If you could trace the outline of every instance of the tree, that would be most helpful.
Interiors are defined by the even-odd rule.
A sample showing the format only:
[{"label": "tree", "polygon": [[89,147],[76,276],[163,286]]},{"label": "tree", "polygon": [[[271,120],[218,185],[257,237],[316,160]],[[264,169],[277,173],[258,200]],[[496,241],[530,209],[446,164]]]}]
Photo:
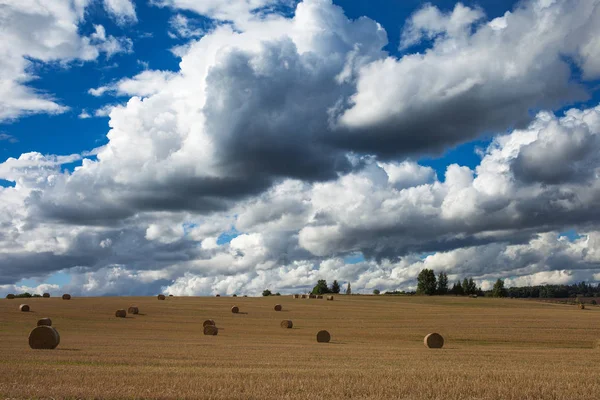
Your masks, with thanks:
[{"label": "tree", "polygon": [[465,295],[469,295],[469,282],[467,278],[464,278],[462,283],[463,293]]},{"label": "tree", "polygon": [[347,287],[345,294],[347,295],[351,295],[352,294],[351,290],[351,286],[350,282],[348,282]]},{"label": "tree", "polygon": [[500,279],[497,279],[497,280],[493,287],[492,292],[492,296],[495,297],[506,297],[507,295],[507,291],[504,286],[504,281]]},{"label": "tree", "polygon": [[314,294],[320,295],[329,293],[329,289],[327,285],[326,280],[318,280],[317,284],[313,289],[311,293]]},{"label": "tree", "polygon": [[455,295],[464,295],[464,289],[459,279],[453,286],[451,290],[451,293]]},{"label": "tree", "polygon": [[417,280],[418,280],[417,289],[417,294],[431,295],[435,294],[437,286],[435,274],[433,270],[427,269],[423,269],[419,274]]},{"label": "tree", "polygon": [[262,296],[271,296],[272,294],[272,293],[269,289],[265,289],[262,293]]},{"label": "tree", "polygon": [[373,292],[374,295],[379,295],[380,293],[381,292],[377,289],[374,289]]},{"label": "tree", "polygon": [[444,295],[448,293],[448,281],[447,274],[443,272],[440,272],[438,276],[437,289],[437,293],[441,295]]},{"label": "tree", "polygon": [[340,286],[336,279],[334,280],[330,289],[330,293],[340,294]]},{"label": "tree", "polygon": [[478,289],[476,284],[473,279],[474,278],[469,278],[467,290],[468,292],[468,294],[476,294],[478,293]]}]

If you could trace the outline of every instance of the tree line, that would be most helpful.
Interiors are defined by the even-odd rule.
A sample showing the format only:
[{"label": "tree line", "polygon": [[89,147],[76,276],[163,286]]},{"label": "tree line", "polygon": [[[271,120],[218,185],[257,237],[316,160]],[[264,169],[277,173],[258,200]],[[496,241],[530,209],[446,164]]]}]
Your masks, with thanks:
[{"label": "tree line", "polygon": [[448,277],[445,272],[441,272],[436,276],[434,270],[430,269],[422,269],[417,278],[417,287],[416,294],[427,295],[444,295],[448,294],[461,295],[483,295],[483,291],[479,288],[471,277],[465,278],[461,281],[459,280],[453,284],[452,288],[449,288]]}]

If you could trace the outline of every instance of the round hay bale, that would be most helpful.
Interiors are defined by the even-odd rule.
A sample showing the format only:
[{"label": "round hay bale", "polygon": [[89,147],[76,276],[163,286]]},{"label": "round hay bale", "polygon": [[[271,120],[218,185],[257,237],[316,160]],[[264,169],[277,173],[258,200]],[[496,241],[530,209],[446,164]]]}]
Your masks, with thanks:
[{"label": "round hay bale", "polygon": [[15,299],[15,295],[13,294],[7,294],[6,299]]},{"label": "round hay bale", "polygon": [[42,297],[45,298],[50,298],[50,294],[48,293],[43,293]]},{"label": "round hay bale", "polygon": [[216,294],[216,297],[220,297],[220,294]]},{"label": "round hay bale", "polygon": [[287,329],[291,329],[293,326],[293,322],[290,320],[282,320],[280,324],[281,327]]},{"label": "round hay bale", "polygon": [[204,325],[203,331],[204,335],[217,335],[218,333],[218,328],[214,325],[206,325],[205,327]]},{"label": "round hay bale", "polygon": [[328,296],[327,295],[326,300],[331,301],[335,300],[334,299],[334,297],[332,296]]},{"label": "round hay bale", "polygon": [[242,296],[245,297],[249,297],[246,295]]},{"label": "round hay bale", "polygon": [[301,294],[301,298],[303,299],[306,299],[307,297],[307,296],[303,294],[302,296]]},{"label": "round hay bale", "polygon": [[274,310],[277,311],[282,311],[282,306],[280,304],[276,304],[274,307]]},{"label": "round hay bale", "polygon": [[139,308],[136,306],[132,306],[128,308],[127,313],[132,314],[139,314]]},{"label": "round hay bale", "polygon": [[52,326],[52,322],[50,318],[41,318],[43,319],[39,319],[37,323],[37,326]]},{"label": "round hay bale", "polygon": [[231,310],[232,313],[239,313],[239,308],[237,306],[233,306]]},{"label": "round hay bale", "polygon": [[330,333],[329,332],[325,330],[322,330],[317,333],[317,342],[322,343],[327,343],[330,341],[331,337]]},{"label": "round hay bale", "polygon": [[71,299],[71,295],[69,294],[63,294],[62,297],[63,300],[69,300]]},{"label": "round hay bale", "polygon": [[581,302],[578,306],[578,308],[583,310],[584,308],[585,310],[585,305],[582,303]]},{"label": "round hay bale", "polygon": [[169,294],[169,297],[173,297],[173,295],[171,294]]},{"label": "round hay bale", "polygon": [[35,349],[55,349],[60,343],[60,336],[54,327],[48,326],[38,326],[32,330],[29,335],[29,344],[30,348]]},{"label": "round hay bale", "polygon": [[444,344],[444,340],[442,336],[440,334],[436,333],[431,333],[426,336],[425,335],[424,342],[425,346],[429,348],[442,348]]},{"label": "round hay bale", "polygon": [[19,306],[19,310],[23,312],[29,312],[30,310],[30,306],[26,304],[22,304]]},{"label": "round hay bale", "polygon": [[216,326],[215,321],[211,319],[210,319],[203,321],[203,327],[205,327],[209,325]]},{"label": "round hay bale", "polygon": [[162,294],[160,294],[157,296],[158,300],[164,300],[167,298]]},{"label": "round hay bale", "polygon": [[119,318],[125,318],[127,314],[126,310],[122,309],[120,309],[115,312],[115,316]]},{"label": "round hay bale", "polygon": [[300,296],[301,295],[295,294],[294,293],[293,298],[298,299]]}]

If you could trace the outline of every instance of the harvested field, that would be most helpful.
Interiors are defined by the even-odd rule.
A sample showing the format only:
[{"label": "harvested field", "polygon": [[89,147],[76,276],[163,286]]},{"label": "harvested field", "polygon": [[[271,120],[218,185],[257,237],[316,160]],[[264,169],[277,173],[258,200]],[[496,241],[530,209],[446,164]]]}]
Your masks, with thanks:
[{"label": "harvested field", "polygon": [[[333,302],[298,302],[288,295],[279,298],[284,311],[275,314],[271,298],[236,298],[237,305],[247,314],[232,314],[230,305],[215,297],[177,297],[175,301],[156,301],[156,297],[116,298],[79,298],[66,303],[59,297],[26,299],[35,313],[21,313],[13,301],[0,299],[0,398],[58,398],[265,399],[320,399],[322,394],[314,388],[325,388],[330,399],[503,399],[595,399],[600,391],[600,382],[594,374],[600,349],[596,348],[600,335],[600,307],[590,306],[580,311],[568,305],[505,299],[440,297],[348,296],[338,295]],[[29,348],[28,336],[40,316],[49,316],[60,331],[60,345],[54,350],[33,350]],[[144,310],[144,315],[131,315],[126,324],[114,316],[114,311],[129,301]],[[439,332],[445,339],[444,348],[434,351],[423,346],[423,338],[430,332]],[[218,336],[204,335],[201,322],[211,317],[218,321]],[[326,344],[316,342],[315,335],[320,330],[331,332],[332,341]],[[281,329],[282,314],[293,321],[293,329]],[[116,376],[120,377],[118,385],[106,385]]]}]

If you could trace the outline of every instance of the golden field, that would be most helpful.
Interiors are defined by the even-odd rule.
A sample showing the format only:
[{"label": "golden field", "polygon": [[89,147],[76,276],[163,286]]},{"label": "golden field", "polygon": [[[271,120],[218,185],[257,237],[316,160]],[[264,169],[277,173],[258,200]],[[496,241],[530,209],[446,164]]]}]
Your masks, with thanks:
[{"label": "golden field", "polygon": [[[600,337],[600,308],[588,306],[584,311],[574,306],[508,299],[436,297],[338,296],[332,301],[281,296],[263,298],[169,297],[164,301],[146,297],[74,298],[68,302],[58,298],[0,299],[0,398],[105,398],[240,399],[471,399],[597,399],[600,395],[600,379],[597,374],[600,351],[596,346]],[[61,336],[61,345],[55,350],[31,350],[28,345],[28,334],[41,317],[50,317]],[[440,332],[446,340],[444,349],[426,349],[422,337],[431,332]],[[138,305],[142,314],[121,319],[114,316],[115,310]],[[219,336],[203,336],[202,321],[211,318],[219,328]],[[327,329],[332,337],[331,343],[316,343],[316,332]],[[283,329],[278,325],[282,319],[292,319],[294,329]],[[30,304],[32,312],[27,313],[17,310],[21,303]],[[231,314],[232,305],[238,305],[242,314]],[[276,313],[273,308],[278,302],[284,310]]]}]

